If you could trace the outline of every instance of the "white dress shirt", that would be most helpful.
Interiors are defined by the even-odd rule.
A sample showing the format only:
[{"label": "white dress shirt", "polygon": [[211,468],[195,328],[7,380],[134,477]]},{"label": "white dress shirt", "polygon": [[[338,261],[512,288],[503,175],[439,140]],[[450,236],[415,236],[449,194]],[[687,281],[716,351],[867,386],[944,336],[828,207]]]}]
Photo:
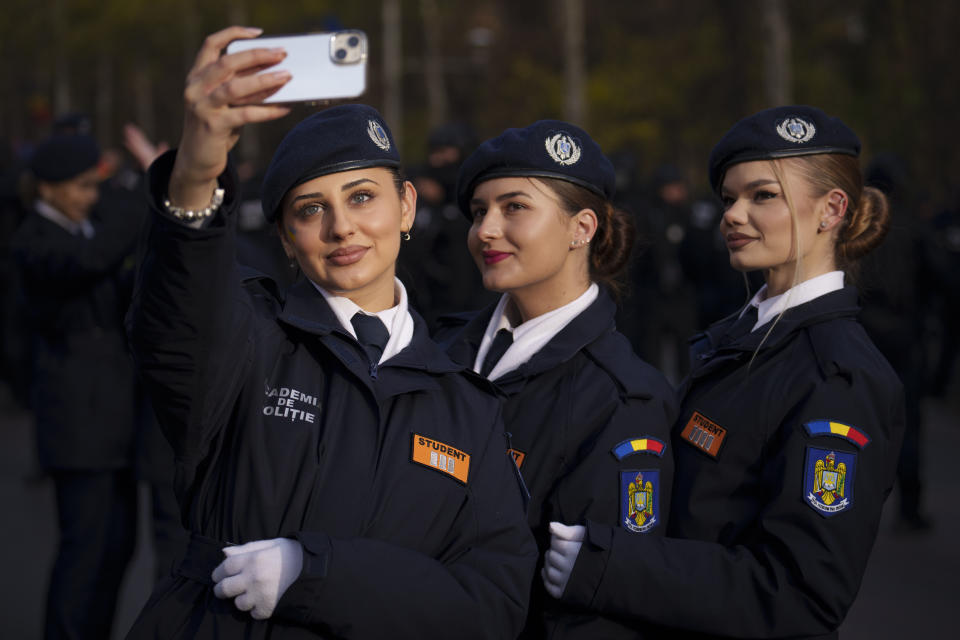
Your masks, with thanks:
[{"label": "white dress shirt", "polygon": [[[800,305],[826,294],[844,288],[844,273],[840,271],[832,271],[799,283],[782,294],[765,299],[767,288],[765,283],[750,301],[747,306],[757,307],[758,319],[751,332],[758,330],[786,310]],[[746,311],[746,306],[740,316]]]},{"label": "white dress shirt", "polygon": [[514,327],[504,312],[509,301],[509,294],[503,294],[492,315],[480,344],[473,370],[479,373],[496,333],[504,327],[513,333],[513,342],[487,376],[488,380],[494,380],[515,369],[526,362],[568,324],[594,302],[599,294],[599,286],[593,282],[581,296],[561,307],[531,319]]}]

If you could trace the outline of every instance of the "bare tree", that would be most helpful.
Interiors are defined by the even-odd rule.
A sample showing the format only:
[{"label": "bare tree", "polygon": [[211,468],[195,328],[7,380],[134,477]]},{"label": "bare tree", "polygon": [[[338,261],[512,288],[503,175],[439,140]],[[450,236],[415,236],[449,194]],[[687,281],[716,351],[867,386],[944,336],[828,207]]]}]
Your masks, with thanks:
[{"label": "bare tree", "polygon": [[154,104],[153,85],[148,58],[141,56],[133,72],[134,110],[137,125],[150,135],[154,135],[157,130]]},{"label": "bare tree", "polygon": [[384,0],[382,7],[383,39],[383,74],[384,96],[384,115],[396,139],[398,146],[402,147],[402,115],[401,54],[401,16],[399,0]]},{"label": "bare tree", "polygon": [[[247,162],[256,163],[260,157],[261,145],[261,127],[244,127],[239,142],[239,154],[241,159]],[[248,21],[247,3],[243,0],[233,0],[227,9],[228,24],[246,25]]]},{"label": "bare tree", "polygon": [[766,97],[770,105],[788,104],[792,102],[791,43],[790,32],[784,0],[761,0],[765,37],[764,73]]},{"label": "bare tree", "polygon": [[583,0],[564,0],[563,6],[564,16],[564,63],[565,97],[564,105],[565,117],[568,121],[583,125],[587,117],[587,107],[585,97],[586,90],[585,51],[585,32]]},{"label": "bare tree", "polygon": [[99,44],[97,55],[96,93],[95,102],[96,131],[101,143],[111,147],[115,138],[113,134],[115,94],[114,89],[114,63],[113,56],[107,41],[103,39]]},{"label": "bare tree", "polygon": [[52,6],[52,41],[54,49],[54,72],[53,105],[55,114],[63,114],[71,109],[71,97],[70,76],[66,46],[67,24],[66,9],[64,0],[55,0]]},{"label": "bare tree", "polygon": [[420,3],[426,51],[424,68],[428,105],[428,123],[431,128],[438,126],[446,122],[448,118],[448,102],[440,43],[441,25],[435,0],[421,0]]}]

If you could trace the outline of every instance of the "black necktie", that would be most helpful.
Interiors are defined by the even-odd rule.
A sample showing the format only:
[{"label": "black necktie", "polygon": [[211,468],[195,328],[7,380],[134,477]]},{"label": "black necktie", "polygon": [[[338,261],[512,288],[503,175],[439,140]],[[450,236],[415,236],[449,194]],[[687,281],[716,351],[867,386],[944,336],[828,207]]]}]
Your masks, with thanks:
[{"label": "black necktie", "polygon": [[508,329],[502,328],[496,334],[482,364],[480,373],[483,377],[487,377],[497,363],[513,342],[513,337],[512,332]]},{"label": "black necktie", "polygon": [[350,320],[355,330],[358,341],[366,352],[371,363],[378,364],[389,338],[389,334],[383,322],[378,317],[357,312]]}]

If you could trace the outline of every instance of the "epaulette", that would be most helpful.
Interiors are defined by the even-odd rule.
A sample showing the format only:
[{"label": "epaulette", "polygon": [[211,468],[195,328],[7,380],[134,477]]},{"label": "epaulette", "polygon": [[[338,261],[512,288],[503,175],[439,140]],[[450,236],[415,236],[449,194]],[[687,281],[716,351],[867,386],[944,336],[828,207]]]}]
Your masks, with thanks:
[{"label": "epaulette", "polygon": [[853,373],[851,369],[842,362],[846,359],[837,357],[847,351],[847,341],[835,339],[837,334],[834,326],[834,321],[816,323],[806,326],[804,330],[817,363],[821,375],[825,378],[839,375],[851,382]]},{"label": "epaulette", "polygon": [[274,301],[282,303],[283,299],[283,293],[280,286],[274,278],[269,275],[254,268],[244,265],[237,265],[236,269],[241,285],[252,295],[266,297]]},{"label": "epaulette", "polygon": [[[659,375],[654,368],[636,356],[630,343],[622,334],[612,331],[604,333],[585,347],[584,351],[591,360],[611,377],[620,389],[622,394],[627,397],[649,400],[657,390],[652,388],[650,383],[659,379]],[[637,376],[638,370],[643,374]]]}]

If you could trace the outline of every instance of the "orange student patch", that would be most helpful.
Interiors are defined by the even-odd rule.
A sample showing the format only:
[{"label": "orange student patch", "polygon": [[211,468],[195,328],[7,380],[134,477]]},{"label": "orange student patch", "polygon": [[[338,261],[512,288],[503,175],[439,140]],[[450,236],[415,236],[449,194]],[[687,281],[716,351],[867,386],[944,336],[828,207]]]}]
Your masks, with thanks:
[{"label": "orange student patch", "polygon": [[727,433],[725,429],[702,414],[695,411],[681,433],[683,440],[710,456],[716,459]]},{"label": "orange student patch", "polygon": [[422,435],[412,433],[412,461],[428,467],[450,476],[466,485],[468,477],[470,462],[470,455],[454,447]]}]

